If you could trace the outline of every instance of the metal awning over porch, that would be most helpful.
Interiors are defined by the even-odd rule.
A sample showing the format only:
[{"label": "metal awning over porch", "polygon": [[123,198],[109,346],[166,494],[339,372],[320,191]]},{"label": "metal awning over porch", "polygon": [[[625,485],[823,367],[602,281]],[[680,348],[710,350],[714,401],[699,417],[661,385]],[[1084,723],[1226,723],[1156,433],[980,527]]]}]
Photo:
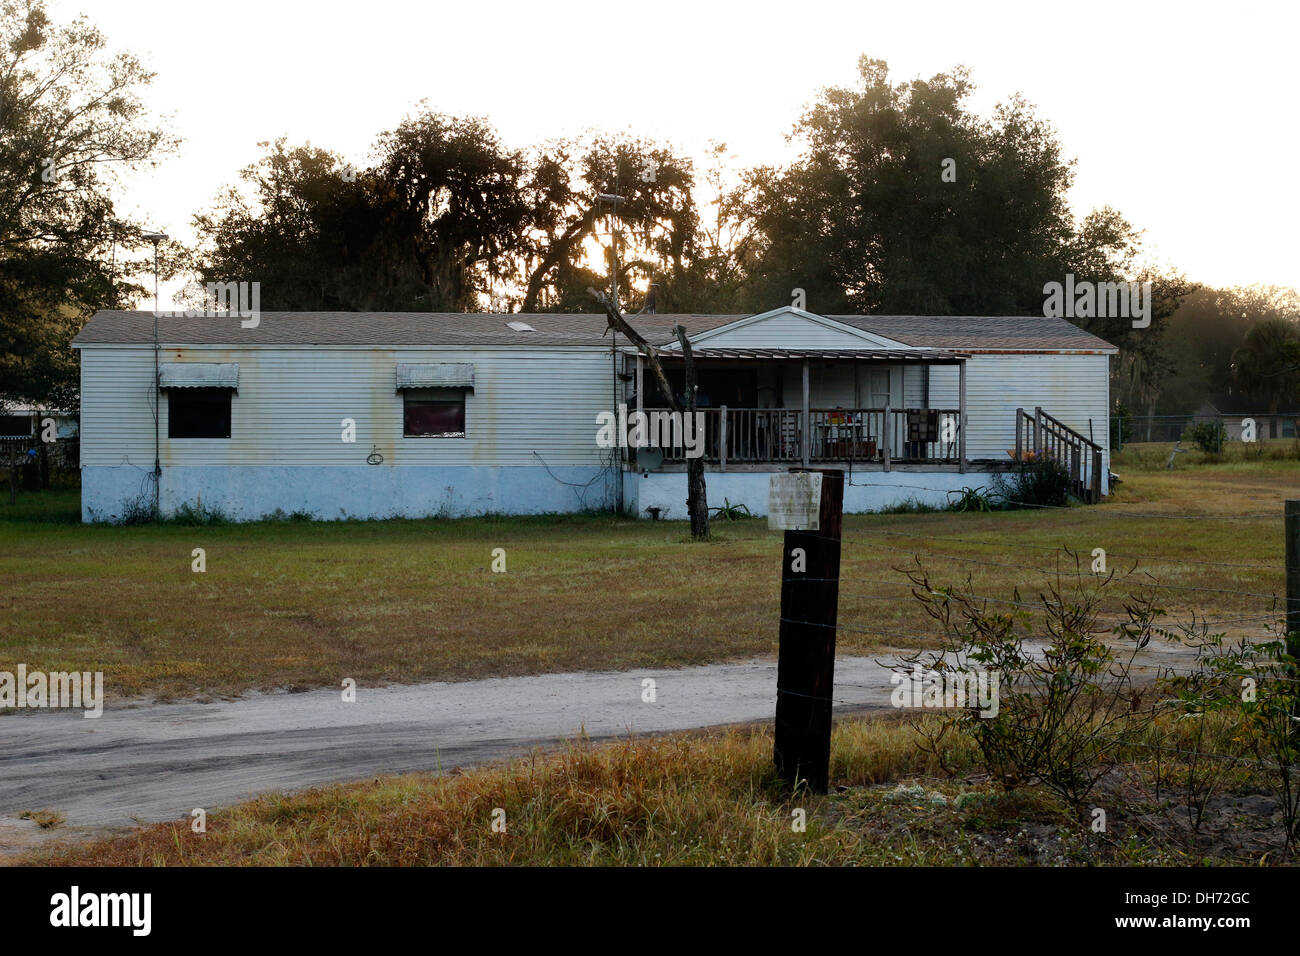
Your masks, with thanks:
[{"label": "metal awning over porch", "polygon": [[[969,354],[934,350],[887,350],[768,348],[698,348],[691,351],[696,360],[775,360],[870,361],[933,364],[938,365],[957,365],[969,359]],[[680,360],[683,356],[662,350],[658,353],[661,360]]]}]

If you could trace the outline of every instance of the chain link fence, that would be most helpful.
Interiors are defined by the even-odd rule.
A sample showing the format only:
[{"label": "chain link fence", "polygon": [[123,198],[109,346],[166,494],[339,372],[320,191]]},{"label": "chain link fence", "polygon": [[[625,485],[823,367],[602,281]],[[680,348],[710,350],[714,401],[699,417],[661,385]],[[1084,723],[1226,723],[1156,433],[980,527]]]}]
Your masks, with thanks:
[{"label": "chain link fence", "polygon": [[1253,427],[1253,440],[1260,441],[1288,438],[1293,439],[1300,435],[1300,413],[1278,413],[1259,412],[1246,414],[1193,414],[1154,416],[1113,415],[1110,420],[1111,449],[1119,452],[1126,444],[1148,442],[1170,443],[1180,441],[1192,426],[1221,424],[1226,441],[1250,440],[1250,431]]},{"label": "chain link fence", "polygon": [[79,437],[72,436],[45,442],[38,436],[23,438],[8,437],[0,438],[0,474],[3,474],[9,496],[18,490],[38,490],[58,486],[75,485],[79,479]]}]

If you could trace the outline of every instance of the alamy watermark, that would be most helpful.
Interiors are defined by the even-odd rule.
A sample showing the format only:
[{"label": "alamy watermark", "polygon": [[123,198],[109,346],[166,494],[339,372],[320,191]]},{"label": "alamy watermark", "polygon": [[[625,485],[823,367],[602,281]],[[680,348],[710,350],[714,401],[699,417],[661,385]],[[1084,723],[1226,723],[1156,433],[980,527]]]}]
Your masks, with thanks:
[{"label": "alamy watermark", "polygon": [[104,701],[102,672],[45,672],[37,670],[29,671],[26,664],[18,664],[16,672],[0,671],[0,708],[78,708],[85,709],[84,718],[97,718],[102,715]]},{"label": "alamy watermark", "polygon": [[916,663],[910,673],[900,670],[892,672],[890,681],[895,687],[891,694],[891,702],[895,708],[977,708],[982,718],[995,718],[999,712],[999,674],[995,671],[938,671],[924,668]]},{"label": "alamy watermark", "polygon": [[[196,318],[237,316],[241,318],[241,328],[256,328],[260,323],[260,282],[232,282],[209,282],[204,286],[202,307],[188,307],[182,310],[159,310],[154,313],[158,318],[177,317]],[[194,284],[188,284],[186,290],[194,290]]]},{"label": "alamy watermark", "polygon": [[687,459],[700,458],[704,453],[704,413],[697,411],[693,417],[687,413],[656,410],[649,412],[637,410],[629,413],[626,404],[619,404],[618,412],[602,411],[596,414],[597,431],[596,442],[600,448],[631,447],[636,448],[655,447],[669,449],[683,447]]},{"label": "alamy watermark", "polygon": [[78,885],[72,885],[67,893],[56,893],[50,897],[51,910],[49,921],[51,926],[58,928],[92,927],[129,928],[136,937],[148,936],[151,931],[151,911],[152,897],[150,892],[82,892]]},{"label": "alamy watermark", "polygon": [[1045,297],[1042,315],[1053,318],[1131,318],[1133,328],[1147,328],[1151,325],[1152,282],[1106,282],[1076,281],[1073,274],[1067,274],[1063,283],[1053,281],[1045,284],[1043,290]]}]

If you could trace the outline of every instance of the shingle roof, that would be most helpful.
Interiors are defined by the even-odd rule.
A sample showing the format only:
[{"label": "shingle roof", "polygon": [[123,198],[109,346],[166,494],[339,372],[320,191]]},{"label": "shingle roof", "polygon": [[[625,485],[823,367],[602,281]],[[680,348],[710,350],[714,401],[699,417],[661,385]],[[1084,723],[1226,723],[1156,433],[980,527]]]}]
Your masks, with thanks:
[{"label": "shingle roof", "polygon": [[[162,345],[274,346],[279,345],[439,346],[526,345],[559,347],[606,345],[609,341],[604,314],[547,313],[505,314],[360,312],[261,312],[258,326],[244,329],[238,316],[199,317],[165,316],[158,320]],[[962,351],[1007,350],[1113,349],[1109,344],[1061,319],[1032,317],[898,316],[827,316],[837,321],[920,348],[958,349]],[[106,311],[97,312],[75,338],[74,345],[136,345],[153,343],[154,315],[150,311]],[[680,323],[691,336],[747,317],[743,315],[661,314],[629,316],[630,323],[656,346],[673,342],[672,327]],[[506,323],[522,320],[537,331],[515,331]]]},{"label": "shingle roof", "polygon": [[1063,319],[1038,316],[832,316],[828,317],[863,330],[888,337],[916,347],[953,348],[965,350],[1079,350],[1114,349],[1112,345]]}]

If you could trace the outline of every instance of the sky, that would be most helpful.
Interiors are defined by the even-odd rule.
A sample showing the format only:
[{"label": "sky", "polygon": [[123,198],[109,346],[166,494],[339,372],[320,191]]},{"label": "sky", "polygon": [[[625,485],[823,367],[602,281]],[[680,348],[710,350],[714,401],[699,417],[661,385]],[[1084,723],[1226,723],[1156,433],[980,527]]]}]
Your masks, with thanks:
[{"label": "sky", "polygon": [[508,146],[521,147],[597,127],[669,142],[701,163],[710,140],[726,142],[737,167],[784,162],[794,155],[786,134],[823,87],[852,84],[860,54],[888,61],[895,82],[969,66],[978,88],[971,107],[986,116],[996,102],[1020,91],[1057,130],[1066,155],[1078,159],[1071,204],[1079,216],[1100,205],[1112,205],[1143,230],[1148,259],[1210,285],[1278,284],[1300,287],[1300,188],[1294,168],[1300,151],[1295,43],[1300,23],[1300,3],[1125,2],[1121,3],[878,2],[659,0],[444,3],[437,0],[230,0],[209,4],[171,0],[49,0],[58,22],[83,12],[106,33],[111,49],[129,49],[158,74],[146,96],[184,142],[160,167],[129,179],[121,209],[180,239],[194,240],[190,219],[263,153],[257,144],[281,136],[333,150],[360,166],[379,132],[393,127],[424,98],[438,112],[487,117]]}]

